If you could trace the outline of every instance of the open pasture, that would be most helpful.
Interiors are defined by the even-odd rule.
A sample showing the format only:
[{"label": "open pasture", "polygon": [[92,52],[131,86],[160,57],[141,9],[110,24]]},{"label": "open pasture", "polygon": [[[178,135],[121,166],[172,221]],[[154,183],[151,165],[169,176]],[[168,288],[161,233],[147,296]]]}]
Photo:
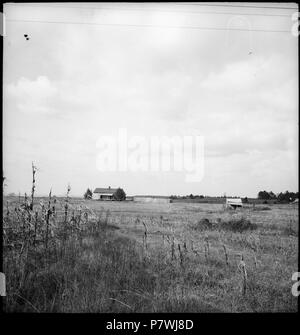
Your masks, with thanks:
[{"label": "open pasture", "polygon": [[[298,207],[291,205],[248,206],[237,210],[225,209],[222,204],[202,204],[174,203],[164,204],[83,200],[69,198],[66,216],[65,199],[57,198],[55,214],[51,213],[48,218],[48,229],[41,208],[43,203],[47,205],[48,199],[36,198],[30,228],[34,231],[33,216],[39,221],[36,236],[38,243],[30,244],[29,239],[14,244],[13,235],[6,234],[4,257],[4,265],[7,278],[7,298],[5,307],[7,311],[50,312],[297,312],[297,299],[291,294],[292,274],[297,271],[298,259]],[[18,199],[5,197],[4,202],[4,227],[9,232],[9,226],[20,227],[23,221],[17,218]]]}]

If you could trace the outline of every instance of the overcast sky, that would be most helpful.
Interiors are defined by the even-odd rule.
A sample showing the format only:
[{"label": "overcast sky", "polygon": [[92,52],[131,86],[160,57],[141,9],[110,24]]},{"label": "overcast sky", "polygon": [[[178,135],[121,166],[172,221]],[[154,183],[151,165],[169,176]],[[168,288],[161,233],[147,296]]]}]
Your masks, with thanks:
[{"label": "overcast sky", "polygon": [[[4,174],[7,178],[6,192],[31,192],[31,161],[38,167],[36,192],[41,195],[47,194],[51,186],[54,194],[64,195],[69,182],[72,188],[71,195],[82,195],[87,187],[123,187],[127,194],[190,194],[256,196],[259,190],[277,191],[298,191],[298,53],[297,38],[289,32],[295,22],[290,17],[296,10],[280,9],[250,8],[164,4],[124,4],[104,3],[24,4],[4,5],[6,17],[6,35],[4,39],[3,118],[3,142]],[[205,175],[201,182],[189,183],[185,182],[185,172],[101,172],[97,170],[97,139],[103,135],[116,135],[119,128],[126,128],[129,135],[159,136],[188,135],[205,136]],[[222,28],[220,30],[186,29],[185,26]],[[232,29],[253,29],[252,32],[226,30],[226,26]],[[288,32],[265,32],[253,30],[272,30]],[[280,6],[268,2],[265,6]],[[291,3],[284,7],[297,7]],[[24,34],[28,34],[29,40],[25,39]]]}]

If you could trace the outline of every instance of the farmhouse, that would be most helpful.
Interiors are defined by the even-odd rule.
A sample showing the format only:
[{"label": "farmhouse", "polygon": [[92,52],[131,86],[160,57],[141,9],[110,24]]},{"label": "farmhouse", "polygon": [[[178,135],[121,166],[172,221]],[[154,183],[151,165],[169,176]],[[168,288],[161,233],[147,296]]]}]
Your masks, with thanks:
[{"label": "farmhouse", "polygon": [[170,197],[166,196],[162,196],[144,195],[137,195],[133,197],[134,202],[150,203],[170,203]]},{"label": "farmhouse", "polygon": [[113,195],[116,191],[118,189],[114,188],[111,188],[110,186],[107,188],[97,188],[94,190],[92,198],[95,200],[113,200]]},{"label": "farmhouse", "polygon": [[239,207],[243,207],[241,198],[226,198],[226,207],[237,209],[235,208]]}]

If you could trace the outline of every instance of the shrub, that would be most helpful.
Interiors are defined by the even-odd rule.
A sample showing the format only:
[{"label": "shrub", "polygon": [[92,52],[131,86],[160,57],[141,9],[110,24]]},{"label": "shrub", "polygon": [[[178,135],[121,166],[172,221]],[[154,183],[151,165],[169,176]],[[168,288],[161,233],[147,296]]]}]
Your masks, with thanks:
[{"label": "shrub", "polygon": [[122,201],[126,199],[126,194],[122,188],[118,188],[114,194],[113,195],[114,199],[118,201]]},{"label": "shrub", "polygon": [[257,225],[252,223],[251,222],[250,220],[243,217],[242,218],[236,219],[230,219],[232,220],[222,222],[220,225],[221,228],[226,230],[230,230],[234,232],[241,232],[247,230],[252,230],[257,228]]},{"label": "shrub", "polygon": [[86,192],[84,194],[84,199],[92,199],[92,191],[88,188]]},{"label": "shrub", "polygon": [[197,230],[201,230],[212,229],[213,227],[213,223],[208,220],[210,219],[204,218],[203,218],[198,221],[199,222],[192,223],[190,224],[190,228]]},{"label": "shrub", "polygon": [[212,222],[208,221],[210,220],[206,218],[201,219],[198,223],[198,225],[199,225],[204,228],[212,228]]}]

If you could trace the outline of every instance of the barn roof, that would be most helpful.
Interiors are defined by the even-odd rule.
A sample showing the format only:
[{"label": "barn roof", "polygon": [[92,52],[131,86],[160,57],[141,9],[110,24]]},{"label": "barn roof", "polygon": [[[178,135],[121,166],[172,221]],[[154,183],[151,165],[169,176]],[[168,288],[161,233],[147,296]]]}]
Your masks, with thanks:
[{"label": "barn roof", "polygon": [[114,193],[114,192],[118,190],[115,188],[96,188],[94,191],[94,193],[110,194]]}]

